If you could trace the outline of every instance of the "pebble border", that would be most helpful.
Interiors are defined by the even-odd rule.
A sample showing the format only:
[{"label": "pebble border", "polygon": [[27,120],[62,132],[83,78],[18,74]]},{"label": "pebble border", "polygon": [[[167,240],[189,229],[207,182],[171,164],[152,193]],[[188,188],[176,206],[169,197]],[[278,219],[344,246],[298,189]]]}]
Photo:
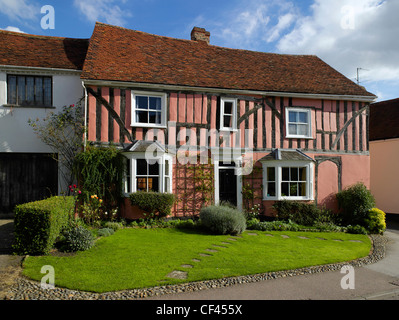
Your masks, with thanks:
[{"label": "pebble border", "polygon": [[170,285],[147,288],[104,293],[100,294],[66,289],[62,288],[48,289],[42,289],[39,283],[22,277],[17,280],[7,293],[5,300],[131,300],[163,295],[197,291],[215,288],[227,287],[244,283],[250,283],[287,277],[340,270],[343,266],[348,265],[355,267],[359,267],[377,262],[385,257],[385,246],[387,239],[381,235],[370,235],[372,246],[370,253],[367,257],[360,258],[352,261],[334,264],[307,267],[294,270],[289,270],[226,278],[201,281],[174,285]]}]

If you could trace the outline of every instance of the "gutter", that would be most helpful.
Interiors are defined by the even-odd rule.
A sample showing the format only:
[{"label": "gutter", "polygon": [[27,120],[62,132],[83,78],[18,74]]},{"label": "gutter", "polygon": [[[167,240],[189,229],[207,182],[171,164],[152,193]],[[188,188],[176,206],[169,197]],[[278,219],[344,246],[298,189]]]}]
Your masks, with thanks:
[{"label": "gutter", "polygon": [[377,98],[377,96],[368,96],[346,95],[322,94],[295,93],[289,92],[258,91],[254,90],[228,89],[217,88],[199,87],[176,85],[145,83],[127,82],[123,81],[101,80],[83,80],[86,85],[114,87],[132,87],[151,90],[168,90],[183,91],[187,90],[191,91],[202,92],[225,94],[259,95],[264,96],[289,97],[295,98],[336,100],[343,100],[373,103]]}]

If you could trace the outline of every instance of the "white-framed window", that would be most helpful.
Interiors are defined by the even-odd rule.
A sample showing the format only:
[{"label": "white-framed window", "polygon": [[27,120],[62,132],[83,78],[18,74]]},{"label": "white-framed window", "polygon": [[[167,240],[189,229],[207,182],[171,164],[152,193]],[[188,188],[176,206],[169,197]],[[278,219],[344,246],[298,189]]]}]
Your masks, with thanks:
[{"label": "white-framed window", "polygon": [[312,138],[311,109],[307,108],[286,107],[286,138]]},{"label": "white-framed window", "polygon": [[237,129],[237,121],[236,117],[237,113],[237,99],[229,98],[223,98],[222,96],[221,100],[220,109],[220,130],[232,131]]},{"label": "white-framed window", "polygon": [[263,183],[264,189],[263,200],[280,200],[284,199],[293,200],[313,200],[313,161],[268,161],[263,163]]},{"label": "white-framed window", "polygon": [[162,93],[150,92],[144,92],[132,91],[132,115],[131,124],[132,126],[149,127],[166,127],[166,94]]},{"label": "white-framed window", "polygon": [[124,178],[124,193],[127,194],[139,191],[149,191],[167,193],[172,193],[172,157],[166,154],[156,158],[147,159],[144,153],[135,153],[131,152],[123,154],[126,158],[126,170]]}]

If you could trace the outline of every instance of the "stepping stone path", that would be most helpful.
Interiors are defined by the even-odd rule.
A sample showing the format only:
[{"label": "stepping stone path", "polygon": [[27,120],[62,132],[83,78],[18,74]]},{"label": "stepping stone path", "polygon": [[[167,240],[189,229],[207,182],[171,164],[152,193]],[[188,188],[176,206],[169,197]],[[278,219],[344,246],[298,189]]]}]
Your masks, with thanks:
[{"label": "stepping stone path", "polygon": [[187,272],[175,270],[171,272],[165,277],[171,278],[178,279],[187,279]]},{"label": "stepping stone path", "polygon": [[[181,279],[187,279],[188,272],[178,270],[174,270],[165,276],[168,278]],[[221,242],[222,245],[215,244],[211,245],[216,248],[229,248],[225,245],[231,245],[243,236],[233,236]],[[188,264],[182,264],[181,267],[189,269],[194,267],[194,265]],[[206,253],[199,253],[199,256],[204,257],[210,257],[213,255]],[[220,252],[215,249],[207,248],[205,251],[215,253]],[[253,232],[247,232],[247,235],[252,236],[257,236],[260,234]],[[202,261],[199,259],[193,258],[191,261],[198,263]],[[264,235],[268,237],[274,237],[274,234],[265,233]],[[280,236],[285,239],[291,238],[287,235],[281,234]],[[332,239],[332,241],[342,242],[345,240],[339,239]],[[303,239],[311,239],[304,236],[297,236],[298,238]],[[364,241],[358,240],[347,240],[353,242],[357,242],[361,243]],[[315,239],[322,240],[328,240],[320,237],[315,237]]]}]

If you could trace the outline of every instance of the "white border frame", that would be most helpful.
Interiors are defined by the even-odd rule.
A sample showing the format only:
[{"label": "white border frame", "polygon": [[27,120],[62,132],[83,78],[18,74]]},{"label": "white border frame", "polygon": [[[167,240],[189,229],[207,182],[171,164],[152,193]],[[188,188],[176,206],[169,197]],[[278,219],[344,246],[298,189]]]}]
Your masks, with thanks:
[{"label": "white border frame", "polygon": [[[309,201],[314,200],[313,183],[314,185],[314,165],[313,161],[262,161],[263,183],[263,200],[305,200]],[[306,167],[307,169],[306,184],[307,182],[307,197],[297,197],[281,196],[282,169],[282,167]],[[276,190],[276,197],[267,197],[267,168],[272,167],[276,168],[275,176]]]},{"label": "white border frame", "polygon": [[[285,110],[285,118],[286,134],[286,138],[307,139],[313,139],[312,132],[312,116],[311,109],[309,108],[303,107],[286,107]],[[294,135],[289,133],[289,111],[300,112],[306,112],[308,116],[308,130],[307,135]]]},{"label": "white border frame", "polygon": [[[132,89],[131,94],[131,127],[137,127],[160,128],[166,128],[167,124],[167,94],[161,92],[139,91],[133,91]],[[161,98],[161,124],[144,123],[136,122],[136,96],[144,96]]]}]

